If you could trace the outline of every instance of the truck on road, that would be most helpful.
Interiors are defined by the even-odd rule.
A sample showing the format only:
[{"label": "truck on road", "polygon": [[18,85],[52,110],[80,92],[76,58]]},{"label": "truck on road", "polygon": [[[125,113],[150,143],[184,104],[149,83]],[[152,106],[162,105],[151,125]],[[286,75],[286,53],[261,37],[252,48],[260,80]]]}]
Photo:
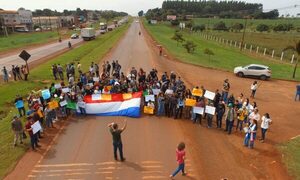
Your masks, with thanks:
[{"label": "truck on road", "polygon": [[81,37],[84,38],[82,39],[86,41],[90,40],[95,39],[95,37],[96,33],[94,28],[82,28],[81,31]]},{"label": "truck on road", "polygon": [[100,23],[100,32],[101,34],[105,34],[107,31],[107,23],[101,22]]}]

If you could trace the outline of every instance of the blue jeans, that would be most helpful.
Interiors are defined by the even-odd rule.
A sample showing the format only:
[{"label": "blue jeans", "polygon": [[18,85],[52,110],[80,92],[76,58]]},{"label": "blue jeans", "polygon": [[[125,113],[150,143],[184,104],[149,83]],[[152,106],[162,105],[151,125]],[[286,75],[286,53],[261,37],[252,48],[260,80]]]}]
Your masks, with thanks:
[{"label": "blue jeans", "polygon": [[34,135],[30,136],[31,146],[34,151],[35,147],[39,146],[38,145],[37,143],[38,141],[38,137],[37,139],[38,134],[36,133],[37,134],[32,134]]},{"label": "blue jeans", "polygon": [[222,97],[223,101],[227,104],[228,98],[227,100],[228,96],[228,92],[223,91],[222,93]]},{"label": "blue jeans", "polygon": [[217,128],[221,128],[222,126],[222,121],[223,113],[218,113],[217,116]]},{"label": "blue jeans", "polygon": [[185,174],[184,167],[185,169],[185,164],[183,163],[181,164],[179,164],[179,165],[172,175],[173,177],[177,175],[181,170],[183,174],[184,172]]},{"label": "blue jeans", "polygon": [[85,108],[79,107],[79,109],[82,115],[86,115],[86,111]]},{"label": "blue jeans", "polygon": [[120,158],[122,161],[124,159],[123,154],[123,148],[122,150],[123,146],[121,142],[114,142],[113,144],[114,154],[114,158],[117,159],[118,159],[117,154],[117,150],[119,150]]},{"label": "blue jeans", "polygon": [[[248,133],[245,135],[244,144],[247,148],[248,147],[253,148],[254,146],[254,141],[256,137],[256,133],[253,133],[253,141],[251,141],[250,140],[251,134],[249,133]],[[250,142],[250,143],[249,145],[249,140]]]},{"label": "blue jeans", "polygon": [[265,140],[265,135],[267,131],[267,129],[261,128],[262,136],[262,140]]},{"label": "blue jeans", "polygon": [[237,120],[237,123],[236,130],[240,129],[238,130],[242,131],[243,123],[243,121],[239,120]]},{"label": "blue jeans", "polygon": [[160,102],[162,103],[158,104],[158,109],[157,113],[158,117],[159,115],[163,115],[164,113],[164,108],[165,110],[164,103]]},{"label": "blue jeans", "polygon": [[297,101],[297,97],[299,101],[300,99],[300,93],[296,92],[295,99],[295,101]]},{"label": "blue jeans", "polygon": [[232,121],[226,120],[226,131],[228,131],[228,134],[231,134],[232,129],[234,122],[235,121]]}]

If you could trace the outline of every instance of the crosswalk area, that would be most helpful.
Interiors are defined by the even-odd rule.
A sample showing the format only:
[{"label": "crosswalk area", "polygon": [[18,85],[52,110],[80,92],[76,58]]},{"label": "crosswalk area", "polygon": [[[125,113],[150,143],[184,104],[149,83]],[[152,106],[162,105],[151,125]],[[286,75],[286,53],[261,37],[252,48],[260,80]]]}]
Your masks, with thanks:
[{"label": "crosswalk area", "polygon": [[[162,162],[158,161],[151,161],[133,162],[127,161],[123,162],[109,161],[106,162],[92,163],[80,163],[58,164],[37,164],[28,176],[28,179],[68,179],[72,180],[87,179],[115,180],[130,179],[134,180],[136,179],[147,180],[168,179],[170,174],[174,169],[167,169]],[[193,177],[193,171],[191,168],[189,161],[187,161],[186,164],[187,173],[189,178]]]}]

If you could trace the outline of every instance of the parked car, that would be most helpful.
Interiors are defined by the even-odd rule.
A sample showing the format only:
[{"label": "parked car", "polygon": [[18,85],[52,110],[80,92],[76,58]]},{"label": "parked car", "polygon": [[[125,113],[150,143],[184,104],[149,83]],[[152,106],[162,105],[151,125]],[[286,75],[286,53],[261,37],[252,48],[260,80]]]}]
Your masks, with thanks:
[{"label": "parked car", "polygon": [[40,32],[41,30],[41,28],[36,28],[35,30],[36,32]]},{"label": "parked car", "polygon": [[79,37],[80,36],[76,33],[75,33],[71,35],[71,39],[78,39]]},{"label": "parked car", "polygon": [[251,64],[243,67],[242,66],[236,67],[234,69],[234,74],[235,74],[240,77],[253,77],[260,78],[262,80],[268,80],[266,79],[271,78],[271,69],[268,67],[263,65],[255,64]]}]

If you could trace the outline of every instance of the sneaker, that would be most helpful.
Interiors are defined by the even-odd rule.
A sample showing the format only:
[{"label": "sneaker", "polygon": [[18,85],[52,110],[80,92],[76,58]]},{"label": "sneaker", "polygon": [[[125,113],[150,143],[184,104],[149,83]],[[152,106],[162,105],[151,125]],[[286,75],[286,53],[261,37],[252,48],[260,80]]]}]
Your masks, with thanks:
[{"label": "sneaker", "polygon": [[182,173],[182,176],[187,176],[187,173]]},{"label": "sneaker", "polygon": [[172,175],[168,176],[172,179],[174,179],[174,176]]},{"label": "sneaker", "polygon": [[123,163],[126,159],[127,158],[122,158],[121,160]]}]

